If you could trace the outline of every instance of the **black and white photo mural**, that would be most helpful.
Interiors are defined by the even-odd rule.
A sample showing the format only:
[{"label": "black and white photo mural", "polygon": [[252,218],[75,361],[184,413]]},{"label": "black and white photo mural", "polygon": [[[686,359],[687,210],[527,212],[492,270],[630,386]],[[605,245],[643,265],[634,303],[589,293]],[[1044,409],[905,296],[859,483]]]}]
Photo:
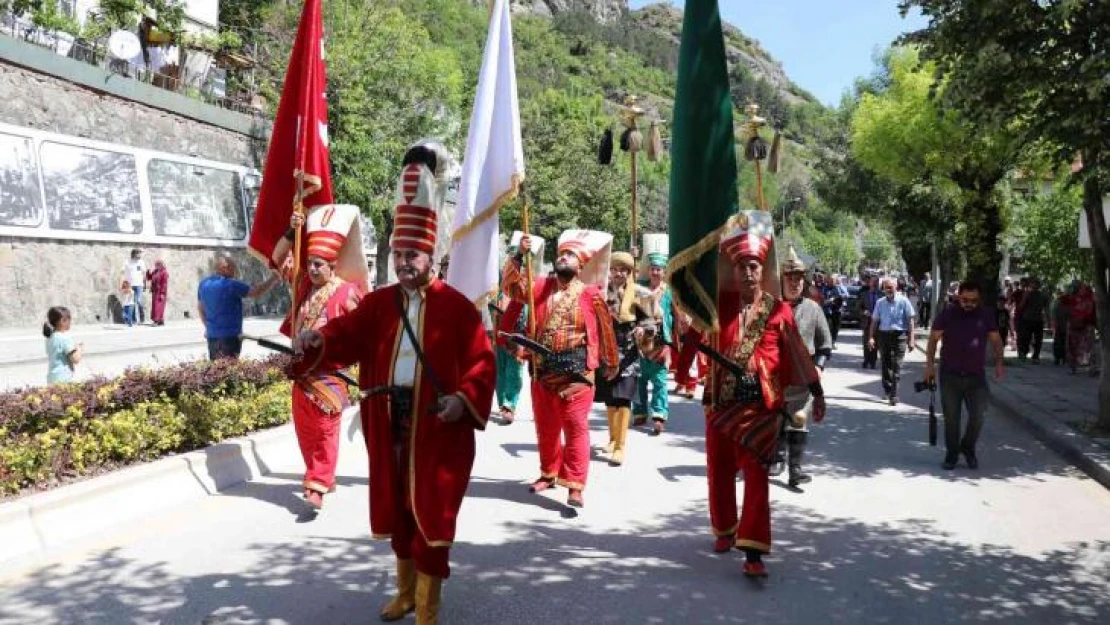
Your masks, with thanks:
[{"label": "black and white photo mural", "polygon": [[27,227],[39,226],[42,216],[42,206],[38,170],[35,160],[32,139],[0,132],[0,225]]},{"label": "black and white photo mural", "polygon": [[147,172],[156,233],[160,235],[235,240],[242,239],[248,233],[243,208],[243,197],[239,175],[233,171],[152,158],[148,163]]},{"label": "black and white photo mural", "polygon": [[260,172],[251,166],[208,160],[194,154],[178,155],[53,133],[42,130],[0,123],[0,236],[122,242],[141,244],[158,243],[199,247],[245,247],[260,184]]},{"label": "black and white photo mural", "polygon": [[51,227],[56,229],[118,233],[138,233],[142,231],[143,222],[135,155],[74,145],[45,141],[40,145],[40,160],[43,174],[45,197]]}]

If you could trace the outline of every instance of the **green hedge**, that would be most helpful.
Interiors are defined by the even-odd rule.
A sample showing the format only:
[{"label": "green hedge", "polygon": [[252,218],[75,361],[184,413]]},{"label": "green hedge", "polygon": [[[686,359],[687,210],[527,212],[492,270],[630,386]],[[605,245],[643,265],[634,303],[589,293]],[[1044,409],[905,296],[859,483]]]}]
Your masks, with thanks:
[{"label": "green hedge", "polygon": [[74,478],[201,447],[232,437],[285,423],[290,419],[290,384],[283,372],[286,362],[280,356],[261,361],[228,361],[192,363],[158,370],[132,370],[115,379],[96,379],[88,382],[22,390],[0,394],[0,496],[15,495],[26,489],[44,489]]}]

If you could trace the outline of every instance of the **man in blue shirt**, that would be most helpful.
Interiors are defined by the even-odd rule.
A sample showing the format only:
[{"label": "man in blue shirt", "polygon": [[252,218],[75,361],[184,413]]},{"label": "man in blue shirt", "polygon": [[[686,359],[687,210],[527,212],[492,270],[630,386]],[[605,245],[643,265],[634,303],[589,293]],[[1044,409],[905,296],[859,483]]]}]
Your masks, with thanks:
[{"label": "man in blue shirt", "polygon": [[264,282],[253,287],[235,278],[237,271],[234,260],[227,256],[220,256],[216,262],[216,273],[202,280],[198,288],[198,312],[203,323],[208,344],[209,356],[211,360],[225,358],[238,359],[241,349],[241,339],[243,320],[243,299],[259,297],[270,289],[278,281],[278,275],[273,275]]},{"label": "man in blue shirt", "polygon": [[883,297],[877,301],[871,316],[869,348],[875,349],[877,344],[882,366],[882,382],[885,394],[891,406],[898,404],[897,391],[902,362],[907,351],[912,351],[914,347],[914,323],[916,312],[911,302],[902,294],[897,291],[895,280],[888,278],[882,281]]}]

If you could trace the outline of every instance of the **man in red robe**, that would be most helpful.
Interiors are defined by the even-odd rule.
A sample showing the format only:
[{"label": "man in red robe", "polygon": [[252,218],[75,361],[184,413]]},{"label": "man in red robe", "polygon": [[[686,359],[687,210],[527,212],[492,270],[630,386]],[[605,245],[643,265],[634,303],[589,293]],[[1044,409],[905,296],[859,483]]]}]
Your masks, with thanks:
[{"label": "man in red robe", "polygon": [[415,609],[418,623],[437,622],[442,580],[449,576],[449,549],[455,537],[456,521],[470,477],[475,454],[475,431],[485,428],[494,393],[495,357],[478,311],[466,297],[436,277],[433,258],[440,184],[437,176],[449,155],[437,144],[417,144],[405,155],[391,241],[392,259],[399,283],[369,293],[353,312],[328,323],[320,330],[310,330],[299,335],[293,348],[301,355],[300,366],[310,370],[319,362],[359,363],[360,386],[366,396],[360,407],[370,466],[370,526],[374,538],[389,538],[397,560],[398,594],[380,610],[383,621],[399,620]]},{"label": "man in red robe", "polygon": [[[705,358],[698,350],[698,345],[703,342],[703,335],[690,325],[689,317],[683,313],[676,311],[675,315],[678,355],[675,361],[675,394],[691,399],[694,397],[698,384],[703,382],[708,368]],[[691,369],[696,363],[697,369],[697,375],[691,375]]]},{"label": "man in red robe", "polygon": [[[595,370],[603,366],[603,375],[610,380],[616,376],[619,357],[610,312],[603,295],[607,284],[612,236],[606,233],[573,229],[560,236],[554,278],[537,278],[533,285],[535,339],[552,353],[534,358],[531,392],[540,458],[540,476],[530,487],[531,492],[540,493],[558,484],[569,489],[567,505],[582,508],[590,456],[588,416],[593,403]],[[528,295],[520,269],[523,255],[532,251],[530,236],[521,239],[520,254],[506,263],[501,287],[515,300],[527,303]]]},{"label": "man in red robe", "polygon": [[[761,556],[770,551],[771,541],[768,466],[773,460],[782,423],[786,386],[808,386],[813,394],[813,417],[820,422],[825,414],[825,402],[816,367],[798,333],[790,306],[777,298],[781,290],[770,217],[764,212],[748,211],[733,218],[721,239],[718,305],[720,331],[710,335],[710,344],[745,372],[740,377],[714,362],[704,395],[707,419],[706,436],[710,518],[716,537],[715,552],[728,552],[733,546],[745,552],[744,574],[750,577],[765,577],[767,573]],[[735,477],[738,469],[744,471],[744,498],[742,515],[738,518]]]},{"label": "man in red robe", "polygon": [[[291,337],[308,330],[318,330],[330,321],[354,310],[365,291],[366,271],[358,222],[358,207],[351,205],[321,205],[313,208],[307,218],[307,244],[306,263],[307,285],[303,285],[299,308],[291,323],[285,327]],[[335,474],[338,456],[341,413],[351,404],[347,385],[335,374],[344,366],[340,363],[322,360],[312,373],[296,377],[292,391],[292,411],[295,430],[306,469],[302,483],[304,499],[313,510],[322,509],[324,495],[335,490]],[[305,224],[305,219],[294,212],[290,230],[275,246],[272,259],[277,267],[290,267],[295,230]],[[360,259],[340,265],[340,257]],[[284,271],[286,279],[292,282],[294,276]]]}]

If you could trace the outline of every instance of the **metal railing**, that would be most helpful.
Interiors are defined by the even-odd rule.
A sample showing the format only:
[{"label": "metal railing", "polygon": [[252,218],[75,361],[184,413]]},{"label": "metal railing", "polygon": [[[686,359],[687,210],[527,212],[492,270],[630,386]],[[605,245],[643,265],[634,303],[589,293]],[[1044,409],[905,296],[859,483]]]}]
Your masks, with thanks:
[{"label": "metal railing", "polygon": [[[148,55],[140,55],[141,63],[114,57],[109,53],[107,39],[86,40],[65,32],[49,30],[35,24],[27,17],[7,12],[0,15],[0,32],[34,45],[49,49],[62,56],[81,62],[222,108],[253,116],[263,116],[267,114],[265,103],[260,96],[253,69],[244,70],[221,68],[217,62],[218,53],[199,50],[185,50],[176,46],[148,47]],[[227,93],[228,77],[240,76],[238,88],[234,93]]]}]

